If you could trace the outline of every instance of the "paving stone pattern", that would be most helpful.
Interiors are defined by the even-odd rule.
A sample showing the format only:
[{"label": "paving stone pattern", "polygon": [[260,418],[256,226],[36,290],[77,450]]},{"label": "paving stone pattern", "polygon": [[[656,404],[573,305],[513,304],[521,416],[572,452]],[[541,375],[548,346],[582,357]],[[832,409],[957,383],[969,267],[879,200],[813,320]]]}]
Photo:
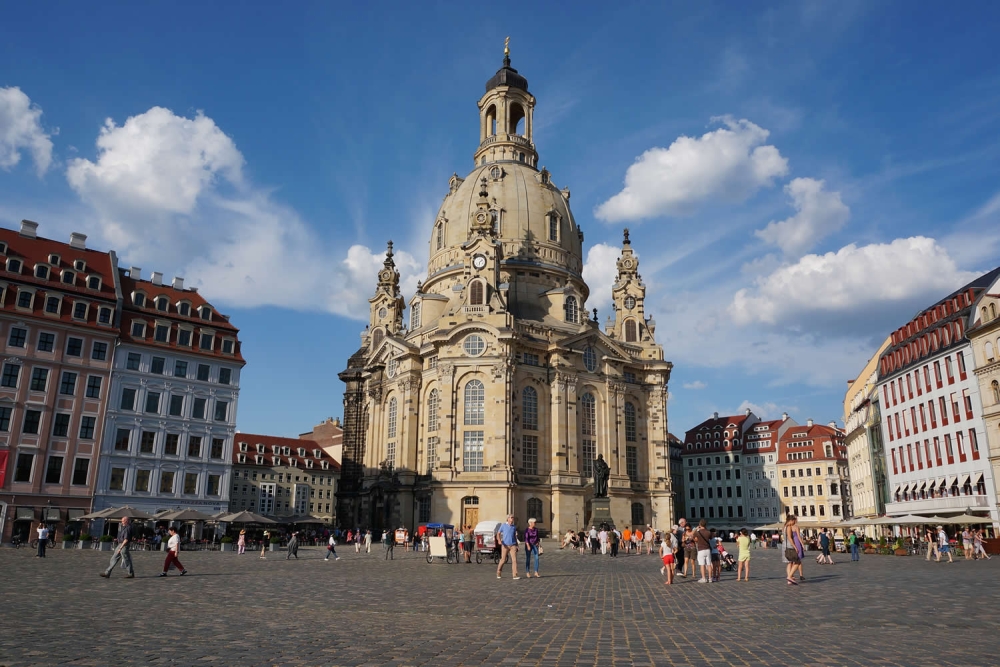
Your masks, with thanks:
[{"label": "paving stone pattern", "polygon": [[268,558],[215,552],[183,552],[182,559],[190,574],[159,579],[163,554],[150,552],[133,553],[137,578],[128,580],[119,568],[108,581],[97,576],[108,562],[109,553],[54,549],[45,560],[33,558],[31,550],[0,549],[0,665],[435,665],[692,665],[996,665],[998,658],[999,562],[926,563],[923,558],[868,556],[853,565],[844,554],[833,567],[807,562],[803,586],[787,586],[777,550],[755,550],[750,583],[736,582],[734,573],[724,573],[720,584],[700,584],[689,578],[665,587],[656,556],[622,556],[617,559],[567,552],[547,543],[540,579],[512,580],[508,565],[500,581],[492,564],[427,564],[423,555],[396,551],[394,561],[384,561],[380,546],[367,556],[342,545],[340,561],[324,562],[321,548],[301,548],[299,560],[286,561],[283,552],[268,553]]}]

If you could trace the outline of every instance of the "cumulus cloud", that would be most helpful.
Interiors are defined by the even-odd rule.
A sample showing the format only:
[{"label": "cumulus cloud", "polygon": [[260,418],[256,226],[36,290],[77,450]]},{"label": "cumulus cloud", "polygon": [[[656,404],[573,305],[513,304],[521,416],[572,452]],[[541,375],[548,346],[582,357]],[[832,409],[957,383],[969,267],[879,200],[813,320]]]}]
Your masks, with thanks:
[{"label": "cumulus cloud", "polygon": [[850,244],[837,251],[822,255],[810,254],[791,264],[783,265],[772,273],[757,279],[753,287],[741,289],[735,294],[730,307],[731,316],[739,324],[761,323],[774,324],[832,315],[839,318],[848,313],[862,317],[889,304],[911,304],[917,308],[936,298],[940,298],[977,275],[959,270],[951,257],[934,239],[918,236],[894,240],[890,243],[861,246]]},{"label": "cumulus cloud", "polygon": [[[589,249],[583,270],[583,277],[591,291],[590,297],[587,304],[589,308],[598,308],[600,312],[610,309],[612,302],[612,287],[617,275],[617,261],[621,254],[621,248],[607,244],[601,243],[593,246]],[[638,257],[638,253],[634,254]]]},{"label": "cumulus cloud", "polygon": [[[109,119],[99,133],[96,159],[77,158],[68,163],[67,180],[83,201],[89,204],[104,240],[119,253],[124,263],[140,264],[167,273],[171,268],[188,279],[188,284],[201,287],[206,296],[234,306],[248,307],[268,305],[311,310],[324,310],[362,321],[368,318],[367,298],[374,292],[377,274],[385,254],[356,244],[343,253],[342,247],[318,235],[292,208],[273,199],[270,193],[248,182],[243,175],[244,158],[233,140],[202,112],[189,119],[157,106],[120,125]],[[394,259],[401,272],[403,287],[412,292],[423,267],[411,254],[397,251]]]},{"label": "cumulus cloud", "polygon": [[53,145],[49,135],[41,126],[42,109],[33,104],[28,96],[17,87],[0,88],[0,168],[9,171],[20,162],[22,149],[30,153],[38,175],[43,175],[51,166]]},{"label": "cumulus cloud", "polygon": [[756,403],[745,399],[739,406],[734,414],[743,414],[748,408],[755,415],[762,420],[771,420],[780,418],[783,412],[787,412],[792,416],[797,409],[790,407],[781,407],[777,403],[773,402]]},{"label": "cumulus cloud", "polygon": [[705,382],[698,380],[683,384],[683,388],[691,390],[700,390],[705,388],[708,386]]},{"label": "cumulus cloud", "polygon": [[645,219],[658,216],[677,216],[689,213],[700,203],[716,198],[742,202],[759,189],[772,185],[775,179],[788,173],[787,159],[781,156],[777,148],[765,144],[770,132],[745,119],[736,120],[727,116],[712,120],[720,122],[725,126],[698,137],[679,136],[668,148],[655,147],[644,152],[626,172],[624,189],[596,208],[596,217],[609,222]]},{"label": "cumulus cloud", "polygon": [[796,255],[809,250],[815,246],[818,241],[843,227],[850,217],[850,209],[842,202],[840,193],[825,190],[825,181],[809,178],[796,178],[785,186],[785,191],[790,197],[792,206],[797,210],[796,214],[782,221],[771,221],[764,230],[756,230],[755,235],[768,243],[779,246],[786,255]]}]

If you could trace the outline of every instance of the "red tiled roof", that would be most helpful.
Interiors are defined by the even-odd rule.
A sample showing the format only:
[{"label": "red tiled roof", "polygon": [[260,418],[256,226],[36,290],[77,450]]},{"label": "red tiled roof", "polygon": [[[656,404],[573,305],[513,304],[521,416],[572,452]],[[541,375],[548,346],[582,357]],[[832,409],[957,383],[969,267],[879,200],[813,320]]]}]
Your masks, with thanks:
[{"label": "red tiled roof", "polygon": [[[329,471],[337,472],[341,468],[340,464],[321,448],[317,441],[305,439],[244,433],[236,433],[234,437],[233,460],[234,464],[265,467],[284,466],[291,466],[290,459],[295,459],[298,467],[305,471],[322,469],[320,462],[325,460],[329,466]],[[257,448],[258,443],[264,445],[264,451],[260,453],[264,458],[262,464],[256,464]],[[279,452],[283,452],[285,447],[289,447],[289,454],[275,453],[274,447],[280,447]],[[314,468],[310,469],[306,467],[305,460],[313,460]],[[305,456],[299,456],[298,448],[305,448]],[[241,451],[241,443],[247,443],[247,452]],[[245,454],[245,462],[239,462],[239,454]],[[279,463],[274,463],[274,457],[278,457]]]},{"label": "red tiled roof", "polygon": [[784,420],[773,420],[755,423],[745,436],[744,441],[749,442],[752,436],[754,436],[770,443],[770,444],[752,448],[755,453],[764,452],[764,453],[777,451],[778,431],[781,425],[785,423]]},{"label": "red tiled roof", "polygon": [[[123,311],[121,320],[120,335],[123,342],[177,350],[192,354],[244,362],[237,329],[195,290],[176,288],[169,284],[155,285],[152,281],[130,276],[130,271],[119,269],[123,300]],[[199,348],[197,335],[193,336],[192,345],[188,347],[178,345],[178,324],[190,325],[196,335],[201,327],[214,329],[216,335],[212,351],[206,351]],[[154,340],[155,326],[146,326],[144,338],[139,339],[132,336],[132,323],[136,320],[151,322],[155,320],[167,320],[171,322],[171,330],[168,343],[161,343]],[[222,336],[235,339],[234,354],[229,355],[222,353]],[[168,301],[167,311],[156,310],[156,300],[163,295]],[[191,306],[190,315],[184,316],[178,310],[179,302],[186,302]],[[137,291],[145,296],[145,304],[141,307],[135,305],[133,299]],[[203,306],[211,309],[210,321],[202,319],[199,314]]]},{"label": "red tiled roof", "polygon": [[[111,324],[98,324],[98,308],[89,307],[86,322],[72,318],[74,302],[79,299],[95,305],[116,307],[115,272],[111,253],[75,248],[65,243],[41,237],[28,238],[13,230],[0,227],[0,241],[7,245],[5,256],[0,255],[0,280],[8,283],[33,287],[37,290],[30,316],[113,332],[113,314]],[[59,316],[44,312],[46,298],[49,294],[69,297],[61,304]],[[29,315],[27,311],[16,310],[17,290],[8,289],[0,306],[6,311]],[[35,267],[40,264],[49,268],[49,278],[35,278]],[[89,289],[85,279],[97,276],[101,279],[100,289]],[[13,258],[22,262],[20,272],[12,273],[6,269]],[[67,271],[73,273],[73,283],[63,283],[63,275]],[[84,271],[77,271],[73,265],[79,260],[85,262]],[[49,263],[53,254],[60,258],[56,264]]]},{"label": "red tiled roof", "polygon": [[[684,445],[699,443],[704,446],[699,450],[702,454],[707,451],[742,451],[742,427],[749,415],[744,414],[733,416],[712,417],[686,432]],[[697,439],[696,434],[707,434],[713,436],[709,441]],[[717,439],[713,435],[719,433],[718,441],[721,443],[718,447],[706,444]],[[727,443],[733,437],[740,438],[740,444],[733,446]],[[736,432],[735,436],[730,432],[728,438],[725,434],[727,430]]]},{"label": "red tiled roof", "polygon": [[[788,450],[799,452],[804,451],[812,451],[814,460],[846,460],[847,455],[844,441],[845,433],[839,429],[832,428],[827,425],[815,424],[811,426],[809,424],[790,427],[779,441],[779,463],[789,463],[780,456]],[[789,447],[792,442],[811,439],[813,445],[805,447]],[[833,459],[828,458],[825,454],[824,444],[833,444]]]}]

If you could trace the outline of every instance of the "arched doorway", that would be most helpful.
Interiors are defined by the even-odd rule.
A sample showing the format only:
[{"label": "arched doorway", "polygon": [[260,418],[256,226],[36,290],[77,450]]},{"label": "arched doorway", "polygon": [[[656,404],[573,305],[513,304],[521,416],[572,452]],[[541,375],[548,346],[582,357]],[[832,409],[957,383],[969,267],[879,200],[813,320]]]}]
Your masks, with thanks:
[{"label": "arched doorway", "polygon": [[479,498],[476,496],[467,496],[462,499],[462,526],[470,526],[474,529],[479,521]]}]

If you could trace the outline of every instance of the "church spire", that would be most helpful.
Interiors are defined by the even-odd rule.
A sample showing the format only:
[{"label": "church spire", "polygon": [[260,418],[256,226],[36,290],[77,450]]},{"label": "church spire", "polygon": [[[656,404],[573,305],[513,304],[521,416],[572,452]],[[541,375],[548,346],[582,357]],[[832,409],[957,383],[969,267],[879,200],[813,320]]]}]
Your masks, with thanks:
[{"label": "church spire", "polygon": [[393,259],[393,243],[390,239],[387,244],[387,248],[383,267],[378,273],[376,290],[374,296],[369,299],[370,306],[370,318],[369,329],[373,330],[377,328],[385,333],[394,334],[402,328],[402,318],[405,305],[399,289],[400,275]]},{"label": "church spire", "polygon": [[644,316],[644,299],[646,289],[638,272],[639,261],[631,245],[629,230],[626,227],[623,231],[622,251],[617,263],[617,273],[612,292],[615,316],[613,321],[609,319],[606,329],[609,336],[628,343],[652,342],[652,329],[648,328]]},{"label": "church spire", "polygon": [[479,102],[481,143],[474,157],[476,165],[481,165],[490,162],[519,162],[537,168],[538,158],[532,138],[533,130],[533,113],[535,99],[528,91],[528,80],[511,66],[509,40],[508,36],[505,40],[503,66],[486,82],[486,92]]}]

